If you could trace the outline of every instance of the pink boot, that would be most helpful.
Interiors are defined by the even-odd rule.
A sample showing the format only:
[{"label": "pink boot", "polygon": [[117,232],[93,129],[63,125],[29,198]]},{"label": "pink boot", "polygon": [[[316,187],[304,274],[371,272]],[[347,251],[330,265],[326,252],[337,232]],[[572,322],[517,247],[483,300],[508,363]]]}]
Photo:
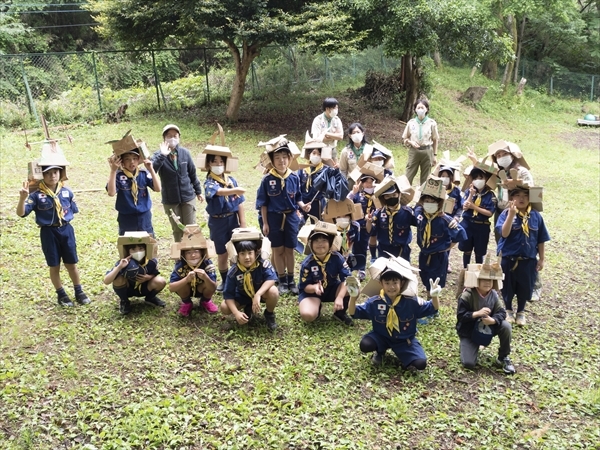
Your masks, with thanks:
[{"label": "pink boot", "polygon": [[191,302],[187,303],[182,303],[179,309],[178,313],[182,316],[187,317],[190,315],[193,308],[193,303]]},{"label": "pink boot", "polygon": [[210,314],[214,314],[218,312],[219,308],[213,303],[212,299],[207,299],[209,300],[204,300],[200,301],[200,305],[206,312]]}]

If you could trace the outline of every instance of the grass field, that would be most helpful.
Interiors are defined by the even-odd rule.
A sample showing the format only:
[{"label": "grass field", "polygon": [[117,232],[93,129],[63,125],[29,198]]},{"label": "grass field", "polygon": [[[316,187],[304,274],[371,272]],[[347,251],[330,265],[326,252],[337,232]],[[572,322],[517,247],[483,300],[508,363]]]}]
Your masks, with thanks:
[{"label": "grass field", "polygon": [[[163,311],[137,302],[131,315],[120,317],[115,294],[100,281],[117,259],[115,202],[104,193],[111,147],[103,142],[121,137],[128,129],[157,149],[163,124],[174,121],[182,128],[182,144],[198,155],[225,108],[134,118],[117,125],[83,124],[68,128],[74,144],[61,143],[69,162],[69,186],[75,190],[80,212],[74,219],[83,285],[93,302],[89,307],[59,308],[50,282],[33,216],[22,220],[15,213],[19,187],[26,176],[26,163],[38,157],[40,144],[25,150],[23,133],[3,131],[0,156],[0,274],[2,281],[0,312],[0,449],[477,449],[481,448],[600,449],[600,412],[599,191],[599,130],[576,128],[575,121],[587,112],[598,114],[598,104],[548,97],[527,89],[522,97],[502,96],[499,86],[483,78],[469,80],[467,71],[448,68],[434,72],[431,116],[440,123],[441,150],[450,149],[454,158],[471,146],[482,156],[491,142],[503,138],[520,144],[538,185],[544,186],[544,217],[553,240],[547,244],[542,301],[528,305],[529,326],[514,330],[512,356],[518,373],[509,378],[491,364],[497,352],[497,341],[482,353],[480,369],[468,372],[460,366],[455,328],[455,270],[442,294],[440,318],[417,334],[430,360],[427,369],[419,375],[404,374],[389,351],[382,368],[374,368],[358,348],[359,338],[371,328],[365,321],[348,328],[331,319],[331,305],[324,307],[324,316],[309,326],[300,321],[295,298],[283,297],[276,311],[279,329],[271,336],[261,320],[242,328],[229,319],[195,312],[189,320],[177,317],[178,299],[166,291],[160,296],[169,303]],[[258,142],[284,133],[300,144],[327,91],[287,95],[244,104],[239,124],[224,124],[228,146],[240,157],[241,169],[235,176],[247,190],[246,209],[250,224],[257,224],[253,206],[260,175],[254,168],[259,156]],[[332,92],[341,101],[340,116],[345,125],[358,120],[367,126],[370,136],[394,151],[398,175],[407,161],[396,110],[373,111],[350,90]],[[154,226],[160,245],[159,267],[167,277],[174,263],[168,259],[170,230],[158,195],[154,195]],[[455,100],[470,85],[487,85],[490,89],[476,109]],[[453,266],[459,268],[459,252],[452,252]],[[41,141],[40,131],[28,135],[30,141]],[[73,290],[64,270],[66,289]],[[205,223],[202,207],[198,221]]]}]

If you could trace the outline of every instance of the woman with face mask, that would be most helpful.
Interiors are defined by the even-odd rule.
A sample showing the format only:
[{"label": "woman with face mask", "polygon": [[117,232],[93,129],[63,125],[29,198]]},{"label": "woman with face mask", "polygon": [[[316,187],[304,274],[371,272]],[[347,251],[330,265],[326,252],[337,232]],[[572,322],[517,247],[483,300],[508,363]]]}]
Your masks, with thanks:
[{"label": "woman with face mask", "polygon": [[184,225],[196,223],[196,201],[203,202],[201,186],[196,173],[196,168],[192,157],[189,151],[180,145],[180,131],[178,125],[168,124],[163,129],[163,141],[160,145],[160,149],[154,153],[152,160],[153,168],[160,178],[162,188],[161,192],[163,207],[170,221],[175,242],[180,242],[183,235],[182,231],[171,216],[171,210]]},{"label": "woman with face mask", "polygon": [[420,185],[423,185],[431,172],[431,167],[435,166],[436,161],[439,136],[436,121],[432,119],[428,116],[429,110],[429,104],[427,100],[423,99],[417,101],[414,106],[417,117],[412,119],[407,123],[402,136],[403,142],[409,149],[408,161],[406,167],[406,176],[411,184],[415,176],[420,168]]},{"label": "woman with face mask", "polygon": [[359,123],[352,123],[347,130],[348,142],[346,146],[342,151],[339,158],[339,167],[340,171],[348,180],[350,190],[354,184],[353,180],[348,178],[349,174],[356,168],[358,160],[364,153],[369,155],[372,151],[372,146],[367,139],[365,127]]},{"label": "woman with face mask", "polygon": [[[218,267],[221,278],[221,282],[216,289],[219,293],[223,291],[225,281],[228,269],[228,257],[226,245],[231,238],[235,228],[246,227],[245,213],[243,206],[245,189],[240,187],[235,179],[226,173],[228,156],[223,156],[224,151],[218,151],[222,155],[211,154],[212,150],[205,148],[206,160],[206,166],[201,170],[207,170],[208,174],[204,186],[207,204],[206,211],[209,215],[208,224],[210,232],[210,238],[214,243],[216,252],[218,256]],[[229,158],[232,154],[229,150]]]},{"label": "woman with face mask", "polygon": [[[466,269],[471,260],[471,255],[474,250],[475,254],[475,263],[482,263],[486,254],[489,241],[490,231],[490,220],[496,208],[497,202],[496,196],[487,184],[487,182],[493,173],[486,170],[484,165],[472,168],[470,172],[466,174],[469,187],[463,195],[466,197],[463,203],[463,211],[461,224],[467,233],[467,239],[459,244],[459,250],[463,252],[463,267]],[[493,166],[488,169],[493,171]]]}]

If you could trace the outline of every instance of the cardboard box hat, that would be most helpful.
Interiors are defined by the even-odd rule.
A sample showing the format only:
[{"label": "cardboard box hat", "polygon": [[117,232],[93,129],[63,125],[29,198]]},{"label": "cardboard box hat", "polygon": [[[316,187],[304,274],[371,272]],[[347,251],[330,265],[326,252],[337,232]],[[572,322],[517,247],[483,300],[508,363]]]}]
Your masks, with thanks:
[{"label": "cardboard box hat", "polygon": [[299,167],[297,159],[301,153],[296,144],[293,142],[286,139],[284,134],[265,142],[260,142],[256,145],[259,147],[265,147],[265,151],[261,154],[259,163],[256,167],[265,173],[273,167],[269,154],[274,152],[280,149],[285,148],[289,150],[292,156],[289,166],[289,170],[298,170]]},{"label": "cardboard box hat", "polygon": [[356,221],[360,220],[364,218],[361,203],[355,203],[349,199],[345,199],[342,201],[336,201],[332,199],[329,199],[326,204],[324,211],[322,213],[322,217],[324,221],[335,224],[335,219],[350,214],[351,216],[351,220]]},{"label": "cardboard box hat", "polygon": [[410,265],[410,263],[402,258],[397,258],[391,255],[387,258],[383,257],[377,259],[368,269],[371,279],[361,292],[369,297],[380,294],[381,286],[379,281],[382,274],[391,271],[398,273],[406,281],[402,287],[401,295],[412,297],[417,295],[418,289],[418,283],[416,275],[419,271],[419,269]]},{"label": "cardboard box hat", "polygon": [[477,288],[479,279],[493,280],[493,288],[499,291],[502,287],[502,282],[504,279],[504,274],[500,265],[497,261],[492,264],[490,256],[487,255],[483,264],[469,264],[466,271],[465,271],[464,286],[468,288]]},{"label": "cardboard box hat", "polygon": [[488,157],[493,157],[495,162],[495,155],[498,151],[502,150],[511,153],[513,157],[517,160],[519,164],[527,169],[531,169],[530,168],[526,161],[520,148],[517,144],[503,140],[500,140],[493,143],[488,146]]},{"label": "cardboard box hat", "polygon": [[409,203],[413,199],[415,192],[414,188],[413,188],[405,175],[402,175],[398,177],[388,176],[380,183],[375,186],[374,197],[374,202],[376,207],[381,208],[383,204],[379,197],[395,186],[400,193],[400,204],[405,205]]},{"label": "cardboard box hat", "polygon": [[185,225],[183,236],[180,242],[173,242],[171,245],[170,254],[170,258],[176,260],[181,258],[182,251],[192,249],[200,249],[204,257],[208,258],[216,256],[216,252],[212,241],[207,239],[203,236],[201,228],[196,224]]},{"label": "cardboard box hat", "polygon": [[357,166],[362,167],[372,156],[374,150],[381,152],[385,158],[383,167],[389,169],[394,169],[394,160],[392,151],[387,148],[381,144],[373,140],[373,145],[366,145],[361,156],[357,162]]},{"label": "cardboard box hat", "polygon": [[442,159],[439,160],[434,169],[432,173],[436,176],[440,178],[440,172],[446,171],[450,171],[453,176],[450,182],[456,183],[460,183],[460,174],[462,167],[462,162],[467,159],[464,155],[460,155],[456,160],[450,160],[450,151],[446,150],[442,154]]},{"label": "cardboard box hat", "polygon": [[140,159],[147,159],[150,155],[144,140],[136,139],[130,134],[132,130],[128,130],[124,136],[121,139],[108,141],[106,144],[111,144],[113,149],[113,154],[116,156],[121,156],[126,153],[132,152],[138,150],[136,153],[140,153]]},{"label": "cardboard box hat", "polygon": [[333,164],[332,148],[321,141],[311,137],[309,132],[306,130],[305,142],[302,148],[302,157],[306,160],[310,160],[310,153],[315,149],[320,149],[321,158],[323,163],[332,166]]},{"label": "cardboard box hat", "polygon": [[[238,158],[234,157],[229,147],[225,147],[225,138],[223,129],[221,125],[217,122],[217,130],[214,132],[209,140],[209,144],[205,147],[202,153],[198,156],[197,165],[201,171],[210,171],[207,155],[212,155],[219,156],[226,159],[225,166],[225,173],[230,173],[238,170],[239,164]],[[215,141],[218,135],[219,136],[221,145],[215,145]]]},{"label": "cardboard box hat", "polygon": [[304,254],[309,255],[312,253],[309,242],[312,237],[316,234],[325,234],[333,237],[333,242],[331,247],[331,251],[339,251],[342,243],[342,239],[337,230],[337,226],[331,223],[320,221],[316,221],[315,225],[306,225],[302,228],[306,230],[299,232],[299,238],[305,245]]},{"label": "cardboard box hat", "polygon": [[357,166],[351,173],[350,171],[349,177],[356,183],[364,177],[370,177],[374,179],[376,183],[381,183],[385,176],[385,169],[370,162],[366,162],[363,166]]},{"label": "cardboard box hat", "polygon": [[146,246],[146,259],[156,258],[158,253],[158,242],[145,231],[137,231],[135,232],[125,232],[123,236],[119,236],[117,240],[117,246],[120,258],[123,259],[129,256],[129,252],[124,248],[129,245],[140,244]]},{"label": "cardboard box hat", "polygon": [[543,187],[539,186],[530,186],[523,184],[524,185],[519,185],[514,189],[509,190],[509,197],[513,192],[517,190],[521,190],[528,191],[529,197],[529,202],[531,205],[531,207],[539,212],[543,212]]},{"label": "cardboard box hat", "polygon": [[263,234],[257,228],[234,228],[231,239],[226,245],[228,256],[232,265],[237,263],[237,250],[235,246],[235,242],[248,241],[256,241],[258,250],[257,253],[261,256],[263,260],[270,260],[271,254],[271,244],[269,239],[263,236]]},{"label": "cardboard box hat", "polygon": [[480,170],[490,175],[486,183],[491,190],[495,189],[500,181],[498,174],[498,169],[495,163],[488,164],[487,156],[474,165],[468,166],[464,171],[465,180],[461,190],[464,191],[469,188],[473,180],[472,179],[471,172],[475,169]]}]

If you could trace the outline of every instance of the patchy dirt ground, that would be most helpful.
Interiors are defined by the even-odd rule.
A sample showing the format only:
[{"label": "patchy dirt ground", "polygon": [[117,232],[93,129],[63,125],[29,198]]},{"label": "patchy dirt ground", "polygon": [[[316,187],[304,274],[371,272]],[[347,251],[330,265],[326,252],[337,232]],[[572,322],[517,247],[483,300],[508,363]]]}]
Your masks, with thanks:
[{"label": "patchy dirt ground", "polygon": [[580,127],[576,131],[558,134],[558,138],[563,141],[569,143],[575,148],[579,150],[593,150],[598,151],[600,148],[600,128]]}]

